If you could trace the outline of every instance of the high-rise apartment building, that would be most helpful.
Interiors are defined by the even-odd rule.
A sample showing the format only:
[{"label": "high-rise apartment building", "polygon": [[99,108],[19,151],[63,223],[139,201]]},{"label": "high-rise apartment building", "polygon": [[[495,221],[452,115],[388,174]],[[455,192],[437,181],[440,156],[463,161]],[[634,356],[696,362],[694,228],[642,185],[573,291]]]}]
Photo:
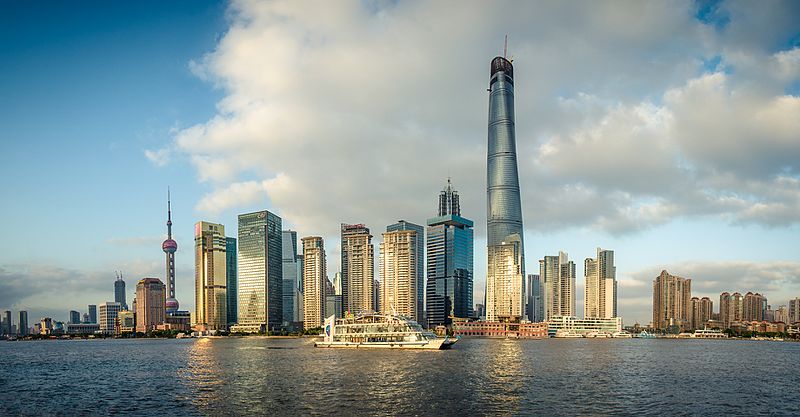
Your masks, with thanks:
[{"label": "high-rise apartment building", "polygon": [[119,311],[123,310],[121,304],[116,302],[107,302],[99,306],[99,330],[105,334],[114,334]]},{"label": "high-rise apartment building", "polygon": [[121,273],[117,273],[116,279],[114,283],[114,292],[115,296],[114,301],[120,303],[125,311],[128,309],[126,298],[126,285]]},{"label": "high-rise apartment building", "polygon": [[[303,260],[302,265],[303,295],[303,325],[304,329],[310,329],[322,326],[326,317],[325,305],[326,299],[326,288],[327,281],[326,259],[323,238],[316,236],[302,237]],[[330,308],[335,308],[335,295],[331,294],[334,298],[334,305]]]},{"label": "high-rise apartment building", "polygon": [[528,320],[532,322],[540,322],[544,321],[543,285],[539,274],[527,274],[526,291],[526,315]]},{"label": "high-rise apartment building", "polygon": [[292,327],[294,323],[298,323],[304,320],[301,314],[303,310],[302,297],[301,288],[302,290],[303,258],[302,254],[298,256],[297,231],[285,230],[282,233],[282,280],[283,302],[283,322],[286,327]]},{"label": "high-rise apartment building", "polygon": [[238,215],[238,270],[239,274],[238,291],[238,324],[234,329],[244,332],[256,332],[275,331],[281,328],[283,312],[282,244],[282,219],[267,210]]},{"label": "high-rise apartment building", "polygon": [[397,314],[411,318],[418,322],[422,322],[421,312],[418,297],[419,274],[417,268],[421,265],[418,261],[419,255],[418,249],[419,239],[417,230],[406,228],[387,232],[382,234],[383,240],[380,245],[380,258],[379,267],[381,280],[380,287],[380,309],[387,314]]},{"label": "high-rise apartment building", "polygon": [[387,226],[386,232],[406,230],[411,230],[416,232],[416,268],[416,276],[414,276],[416,292],[415,296],[416,300],[416,304],[415,308],[419,315],[420,321],[424,307],[425,283],[425,274],[424,269],[425,253],[424,249],[425,245],[424,230],[423,226],[408,222],[400,219],[397,223]]},{"label": "high-rise apartment building", "polygon": [[[156,329],[156,327],[164,323],[166,318],[166,296],[167,292],[165,284],[159,278],[144,278],[137,283],[136,290],[136,331],[146,333]],[[115,329],[112,325],[111,329]]]},{"label": "high-rise apartment building", "polygon": [[691,297],[690,318],[690,325],[691,329],[704,329],[706,322],[712,319],[713,311],[713,302],[707,297],[697,298],[699,297]]},{"label": "high-rise apartment building", "polygon": [[[77,324],[81,322],[81,316],[80,312],[73,310],[72,309],[69,313],[69,319],[68,323],[71,324]],[[9,311],[9,315],[10,317],[10,313]]]},{"label": "high-rise apartment building", "polygon": [[237,284],[238,280],[237,259],[237,242],[236,238],[226,237],[226,298],[227,296],[226,305],[227,310],[226,314],[229,327],[230,326],[237,323],[238,309],[238,288]]},{"label": "high-rise apartment building", "polygon": [[653,328],[661,330],[667,330],[676,325],[681,330],[688,329],[691,325],[690,321],[691,301],[691,279],[671,275],[664,269],[659,276],[653,281]]},{"label": "high-rise apartment building", "polygon": [[374,247],[372,243],[372,236],[368,228],[362,224],[341,224],[341,265],[342,299],[343,309],[352,313],[375,311],[374,298],[375,294],[374,273]]},{"label": "high-rise apartment building", "polygon": [[617,316],[617,292],[616,269],[614,263],[614,252],[611,250],[605,250],[597,247],[597,256],[595,259],[589,258],[585,259],[585,291],[584,314],[584,318],[611,318]]},{"label": "high-rise apartment building", "polygon": [[89,322],[92,323],[98,323],[97,318],[97,305],[88,305]]},{"label": "high-rise apartment building", "polygon": [[790,324],[789,318],[789,314],[788,309],[786,305],[782,305],[777,308],[774,313],[774,317],[773,322],[781,322],[786,324]]},{"label": "high-rise apartment building", "polygon": [[767,298],[758,293],[747,292],[743,298],[742,305],[742,319],[745,321],[764,321],[765,312],[767,307]]},{"label": "high-rise apartment building", "polygon": [[8,335],[10,335],[14,334],[13,329],[13,325],[11,317],[11,311],[7,310],[6,312],[5,310],[3,317],[3,321],[5,325],[3,332]]},{"label": "high-rise apartment building", "polygon": [[498,56],[492,60],[490,68],[488,124],[487,173],[487,248],[488,263],[486,285],[486,316],[488,321],[519,321],[524,313],[524,278],[525,274],[523,226],[516,153],[514,107],[514,81],[513,66],[507,58]]},{"label": "high-rise apartment building", "polygon": [[228,322],[227,317],[227,244],[224,225],[201,221],[195,224],[195,302],[194,327],[199,331],[218,331],[227,329]]},{"label": "high-rise apartment building", "polygon": [[19,336],[24,336],[29,334],[29,330],[28,317],[27,311],[19,311],[18,332]]},{"label": "high-rise apartment building", "polygon": [[545,256],[540,262],[540,280],[543,287],[544,320],[549,320],[553,317],[560,316],[567,316],[572,317],[576,316],[575,285],[575,263],[568,260],[568,254],[560,251],[558,256]]},{"label": "high-rise apartment building", "polygon": [[740,293],[736,292],[732,294],[724,291],[720,296],[720,308],[719,319],[722,323],[724,328],[726,329],[730,328],[731,324],[736,322],[740,322],[743,320],[744,298]]},{"label": "high-rise apartment building", "polygon": [[461,216],[459,196],[448,179],[447,186],[439,195],[438,216],[427,220],[427,260],[426,311],[428,328],[433,328],[438,325],[451,326],[453,317],[464,318],[473,317],[473,280],[474,276],[473,235],[473,222]]},{"label": "high-rise apartment building", "polygon": [[788,323],[795,323],[800,322],[800,297],[798,297],[793,299],[789,300],[788,307]]}]

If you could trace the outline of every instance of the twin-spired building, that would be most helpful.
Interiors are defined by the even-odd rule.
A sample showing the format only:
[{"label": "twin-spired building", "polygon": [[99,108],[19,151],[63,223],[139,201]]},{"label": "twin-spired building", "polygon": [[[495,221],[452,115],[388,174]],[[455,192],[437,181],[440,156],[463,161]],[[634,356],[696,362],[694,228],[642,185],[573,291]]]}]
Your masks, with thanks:
[{"label": "twin-spired building", "polygon": [[522,320],[524,313],[524,248],[522,214],[516,154],[514,108],[514,89],[513,66],[505,57],[497,57],[492,60],[490,69],[488,131],[487,176],[487,242],[488,262],[486,286],[486,321],[516,322]]},{"label": "twin-spired building", "polygon": [[194,324],[196,329],[202,331],[226,330],[228,325],[227,312],[227,244],[224,225],[201,221],[195,224],[195,307]]}]

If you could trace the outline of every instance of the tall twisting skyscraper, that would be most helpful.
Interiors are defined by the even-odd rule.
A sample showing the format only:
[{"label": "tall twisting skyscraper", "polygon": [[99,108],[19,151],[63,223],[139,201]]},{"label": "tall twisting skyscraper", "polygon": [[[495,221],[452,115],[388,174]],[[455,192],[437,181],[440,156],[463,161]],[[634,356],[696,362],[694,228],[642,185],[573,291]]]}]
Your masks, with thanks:
[{"label": "tall twisting skyscraper", "polygon": [[487,175],[487,238],[488,266],[486,288],[486,316],[488,321],[517,321],[523,316],[524,296],[524,248],[522,215],[516,155],[514,109],[514,90],[513,67],[510,61],[503,57],[496,57],[491,61],[489,96]]},{"label": "tall twisting skyscraper", "polygon": [[167,313],[173,313],[177,311],[179,307],[179,303],[175,297],[175,253],[177,250],[177,243],[172,237],[171,204],[170,195],[168,189],[168,222],[167,220],[168,235],[167,239],[162,244],[162,249],[166,255],[166,276],[167,298],[165,302]]}]

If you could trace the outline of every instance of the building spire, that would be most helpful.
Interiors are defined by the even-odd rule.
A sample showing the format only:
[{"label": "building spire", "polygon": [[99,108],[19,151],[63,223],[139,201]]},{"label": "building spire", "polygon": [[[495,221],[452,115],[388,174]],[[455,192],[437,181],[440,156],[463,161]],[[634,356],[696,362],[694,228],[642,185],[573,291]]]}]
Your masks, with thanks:
[{"label": "building spire", "polygon": [[170,190],[168,185],[168,219],[167,223],[168,229],[168,239],[172,239],[171,232],[172,223],[171,220],[171,205]]}]

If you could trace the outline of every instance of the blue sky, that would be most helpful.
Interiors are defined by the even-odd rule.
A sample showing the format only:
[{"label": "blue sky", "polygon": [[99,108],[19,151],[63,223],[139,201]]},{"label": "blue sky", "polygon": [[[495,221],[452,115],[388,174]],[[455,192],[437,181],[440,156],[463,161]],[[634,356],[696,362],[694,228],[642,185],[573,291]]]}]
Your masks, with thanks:
[{"label": "blue sky", "polygon": [[236,214],[265,208],[276,212],[301,235],[323,235],[328,249],[329,271],[338,270],[337,224],[365,222],[379,241],[384,226],[402,218],[422,224],[434,214],[437,195],[449,175],[462,196],[464,215],[476,222],[476,301],[482,298],[485,270],[485,152],[488,62],[500,51],[506,32],[515,58],[517,135],[529,273],[538,269],[538,258],[565,250],[576,263],[581,283],[583,262],[598,246],[615,250],[620,288],[620,311],[627,323],[649,321],[650,282],[662,268],[694,280],[697,295],[717,297],[720,291],[763,291],[775,306],[800,294],[800,204],[799,165],[800,14],[796,4],[775,2],[770,9],[740,2],[621,4],[542,3],[491,8],[477,1],[455,11],[443,4],[354,2],[312,7],[306,3],[214,2],[8,4],[0,15],[0,169],[7,237],[0,244],[0,308],[65,319],[68,311],[112,299],[114,270],[125,272],[131,298],[135,281],[146,276],[162,277],[166,187],[171,186],[176,239],[179,243],[177,296],[185,309],[193,306],[192,227],[198,219],[223,223],[234,234]]}]

